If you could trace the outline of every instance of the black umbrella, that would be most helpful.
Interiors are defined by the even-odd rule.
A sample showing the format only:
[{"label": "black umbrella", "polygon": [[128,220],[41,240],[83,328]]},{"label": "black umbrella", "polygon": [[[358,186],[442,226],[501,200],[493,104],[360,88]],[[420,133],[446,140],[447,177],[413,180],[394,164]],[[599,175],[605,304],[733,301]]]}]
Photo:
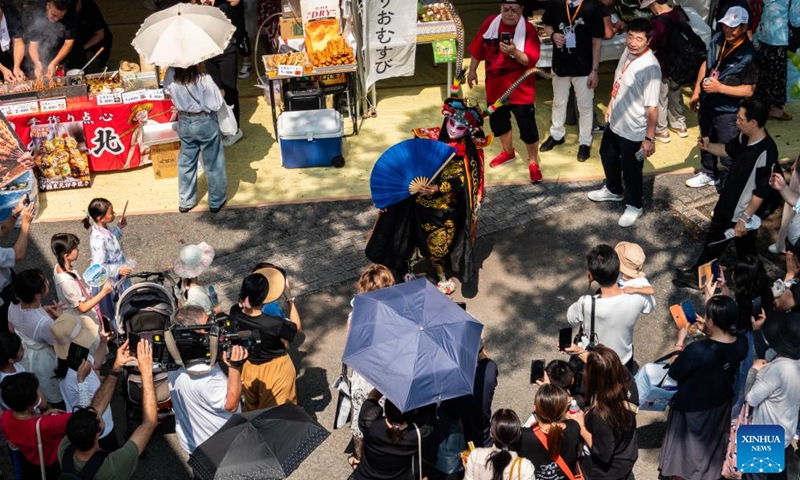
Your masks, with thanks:
[{"label": "black umbrella", "polygon": [[196,449],[189,459],[189,464],[201,480],[253,480],[257,479],[270,480],[281,480],[289,476],[311,452],[329,436],[329,432],[316,422],[301,408],[294,404],[288,403],[276,407],[234,415],[213,435]]}]

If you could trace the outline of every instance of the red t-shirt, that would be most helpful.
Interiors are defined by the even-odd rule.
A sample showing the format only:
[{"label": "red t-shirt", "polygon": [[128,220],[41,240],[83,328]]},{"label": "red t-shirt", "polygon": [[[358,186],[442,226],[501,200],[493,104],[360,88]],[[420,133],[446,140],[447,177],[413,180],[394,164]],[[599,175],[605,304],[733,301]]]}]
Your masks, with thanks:
[{"label": "red t-shirt", "polygon": [[[532,24],[523,19],[526,29],[525,45],[523,51],[528,56],[529,64],[525,66],[501,52],[499,48],[499,39],[503,33],[510,33],[512,40],[517,27],[506,26],[501,20],[497,39],[487,40],[482,38],[497,14],[484,21],[477,34],[469,45],[469,52],[474,60],[485,62],[487,103],[492,104],[527,70],[537,64],[540,54],[540,44],[537,32]],[[508,104],[532,104],[535,99],[535,79],[532,75],[522,83],[511,95]]]},{"label": "red t-shirt", "polygon": [[[38,418],[20,420],[14,417],[12,410],[6,410],[0,417],[0,426],[7,437],[8,441],[16,445],[28,461],[36,465],[40,465],[36,431],[36,423]],[[46,467],[58,461],[58,447],[66,433],[66,424],[71,415],[70,413],[53,415],[45,415],[41,417],[40,430],[43,443],[43,455]]]}]

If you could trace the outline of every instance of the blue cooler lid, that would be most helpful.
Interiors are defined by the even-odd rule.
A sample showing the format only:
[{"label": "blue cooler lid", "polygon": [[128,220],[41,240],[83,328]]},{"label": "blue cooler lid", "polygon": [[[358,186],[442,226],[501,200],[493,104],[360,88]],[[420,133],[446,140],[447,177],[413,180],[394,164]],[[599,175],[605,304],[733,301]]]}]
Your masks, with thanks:
[{"label": "blue cooler lid", "polygon": [[278,126],[279,138],[283,140],[304,140],[311,141],[317,138],[338,138],[343,136],[343,126],[342,115],[337,111],[333,109],[322,109],[320,110],[292,111],[286,111],[281,114],[278,119]]}]

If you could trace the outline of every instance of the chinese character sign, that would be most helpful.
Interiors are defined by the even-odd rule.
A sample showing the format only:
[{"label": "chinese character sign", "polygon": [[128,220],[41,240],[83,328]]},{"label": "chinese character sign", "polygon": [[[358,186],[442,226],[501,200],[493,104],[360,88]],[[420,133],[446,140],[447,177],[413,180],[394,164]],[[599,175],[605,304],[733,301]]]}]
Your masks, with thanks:
[{"label": "chinese character sign", "polygon": [[417,2],[402,0],[375,0],[365,3],[367,10],[367,28],[368,32],[367,41],[367,88],[380,79],[402,76],[410,76],[414,74],[415,68],[416,36]]}]

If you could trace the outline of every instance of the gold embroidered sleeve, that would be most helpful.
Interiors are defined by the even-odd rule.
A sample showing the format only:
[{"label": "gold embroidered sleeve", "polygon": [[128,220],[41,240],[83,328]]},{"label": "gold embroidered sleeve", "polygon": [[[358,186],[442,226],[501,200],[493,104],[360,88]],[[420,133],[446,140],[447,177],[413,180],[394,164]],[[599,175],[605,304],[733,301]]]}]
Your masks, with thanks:
[{"label": "gold embroidered sleeve", "polygon": [[439,191],[442,193],[447,193],[451,192],[452,188],[450,182],[446,181],[443,181],[439,186]]}]

